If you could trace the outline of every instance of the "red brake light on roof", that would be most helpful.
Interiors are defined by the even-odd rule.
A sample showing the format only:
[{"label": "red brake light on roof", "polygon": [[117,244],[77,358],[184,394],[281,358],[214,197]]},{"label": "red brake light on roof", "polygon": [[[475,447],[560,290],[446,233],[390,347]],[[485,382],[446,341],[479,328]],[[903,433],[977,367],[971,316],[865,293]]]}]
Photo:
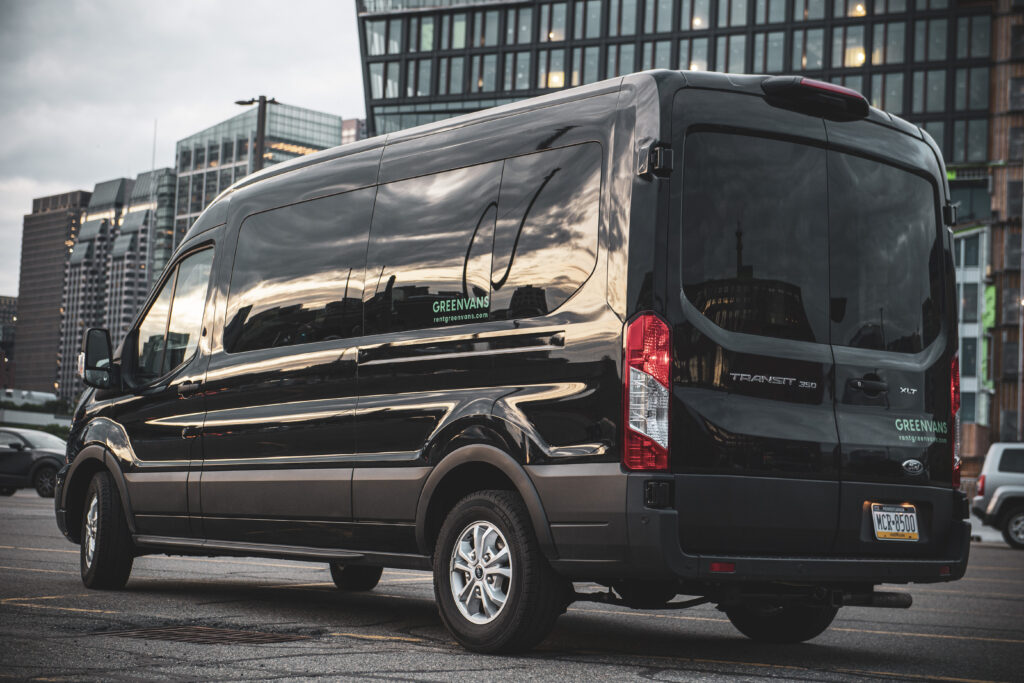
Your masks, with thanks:
[{"label": "red brake light on roof", "polygon": [[958,354],[954,354],[951,363],[950,387],[952,436],[951,458],[952,476],[952,487],[957,490],[960,486],[960,472],[961,460],[959,455],[960,445],[960,421],[959,414],[961,402],[959,361]]},{"label": "red brake light on roof", "polygon": [[870,109],[867,99],[860,93],[852,89],[817,80],[796,76],[773,76],[765,79],[761,84],[769,104],[817,116],[840,120],[853,120],[867,117]]},{"label": "red brake light on roof", "polygon": [[624,467],[636,470],[668,470],[668,424],[670,389],[670,369],[671,359],[670,332],[666,323],[653,314],[645,313],[633,320],[627,327],[623,373],[624,390],[623,421],[624,438],[622,460]]}]

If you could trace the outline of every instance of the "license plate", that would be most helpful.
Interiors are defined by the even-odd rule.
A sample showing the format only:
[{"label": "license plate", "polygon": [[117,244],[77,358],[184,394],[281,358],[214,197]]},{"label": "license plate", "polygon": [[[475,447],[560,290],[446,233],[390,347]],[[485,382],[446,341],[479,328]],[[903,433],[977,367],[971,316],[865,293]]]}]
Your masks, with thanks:
[{"label": "license plate", "polygon": [[919,540],[919,534],[917,521],[916,508],[912,505],[891,505],[872,503],[871,508],[871,514],[876,540],[915,541]]}]

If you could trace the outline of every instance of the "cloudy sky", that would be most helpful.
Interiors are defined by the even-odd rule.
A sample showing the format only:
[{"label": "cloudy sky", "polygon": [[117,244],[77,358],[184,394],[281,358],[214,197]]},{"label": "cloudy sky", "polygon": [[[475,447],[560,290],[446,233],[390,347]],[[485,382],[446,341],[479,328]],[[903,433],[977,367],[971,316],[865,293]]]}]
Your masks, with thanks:
[{"label": "cloudy sky", "polygon": [[132,177],[151,168],[154,124],[157,120],[156,166],[174,166],[174,142],[240,112],[234,101],[265,94],[283,102],[352,118],[364,116],[364,112],[354,0],[177,0],[167,3],[138,0],[0,0],[0,126],[8,140],[0,149],[0,295],[17,296],[23,214],[30,213],[32,198],[79,189],[91,191],[97,182],[120,177]]}]

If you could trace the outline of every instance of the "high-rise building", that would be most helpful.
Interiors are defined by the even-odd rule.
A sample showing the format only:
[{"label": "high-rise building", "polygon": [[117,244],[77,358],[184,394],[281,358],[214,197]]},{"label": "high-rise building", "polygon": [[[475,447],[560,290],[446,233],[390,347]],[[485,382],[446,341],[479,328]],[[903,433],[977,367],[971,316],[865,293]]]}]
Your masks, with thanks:
[{"label": "high-rise building", "polygon": [[[176,147],[177,186],[176,191],[174,245],[179,242],[198,215],[218,194],[253,170],[252,156],[257,130],[257,109],[252,107],[238,115],[178,141]],[[263,161],[264,167],[292,158],[339,145],[342,139],[342,119],[338,116],[285,104],[273,103],[267,105],[267,111]]]},{"label": "high-rise building", "polygon": [[0,388],[13,388],[13,359],[15,339],[15,326],[17,318],[17,297],[0,296]]},{"label": "high-rise building", "polygon": [[341,144],[346,144],[367,138],[366,129],[366,119],[344,119],[342,125]]},{"label": "high-rise building", "polygon": [[107,327],[108,293],[111,280],[110,255],[134,185],[133,179],[121,178],[96,184],[87,207],[65,271],[63,298],[63,316],[60,339],[60,351],[57,364],[56,392],[61,399],[71,401],[76,399],[83,386],[77,374],[77,358],[85,331],[92,327]]},{"label": "high-rise building", "polygon": [[19,389],[54,393],[55,376],[61,342],[62,298],[66,265],[72,245],[77,237],[82,215],[91,198],[91,192],[75,191],[62,194],[34,199],[32,205],[32,213],[25,215],[23,225],[16,332],[19,342],[15,351],[14,366],[17,370],[13,383]]}]

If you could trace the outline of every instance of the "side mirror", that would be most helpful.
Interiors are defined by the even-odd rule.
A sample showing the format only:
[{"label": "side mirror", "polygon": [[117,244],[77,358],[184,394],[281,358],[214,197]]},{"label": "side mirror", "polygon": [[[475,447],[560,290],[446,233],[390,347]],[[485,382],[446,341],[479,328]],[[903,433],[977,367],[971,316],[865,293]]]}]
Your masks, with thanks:
[{"label": "side mirror", "polygon": [[109,333],[106,329],[98,328],[92,328],[87,331],[85,339],[84,350],[79,359],[79,370],[85,384],[89,386],[101,389],[108,389],[114,386],[111,342]]}]

